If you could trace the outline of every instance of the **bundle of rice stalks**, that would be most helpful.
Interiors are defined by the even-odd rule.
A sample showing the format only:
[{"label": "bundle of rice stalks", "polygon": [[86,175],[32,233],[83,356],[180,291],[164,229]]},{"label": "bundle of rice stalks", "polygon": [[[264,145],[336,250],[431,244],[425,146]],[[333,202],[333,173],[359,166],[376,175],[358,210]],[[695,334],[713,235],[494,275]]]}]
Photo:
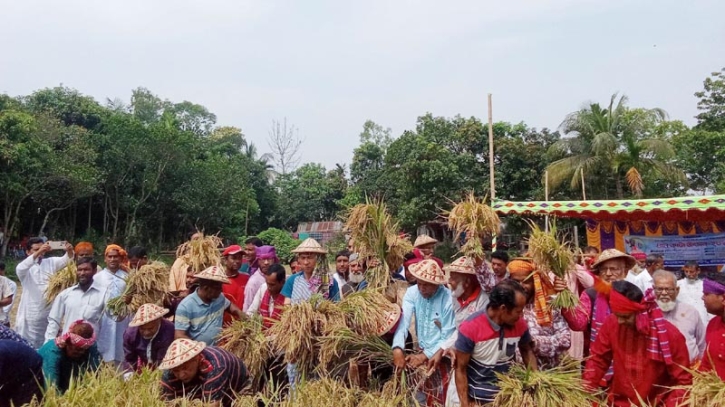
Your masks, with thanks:
[{"label": "bundle of rice stalks", "polygon": [[[95,406],[118,407],[132,406],[155,407],[166,407],[170,405],[162,399],[161,389],[159,383],[162,371],[143,370],[141,374],[135,374],[126,382],[114,367],[103,366],[96,372],[88,372],[80,376],[72,377],[69,389],[64,394],[60,394],[54,387],[49,387],[46,391],[43,402],[35,401],[29,404],[30,407],[82,407]],[[181,407],[190,407],[203,406],[204,404],[198,401],[177,400],[171,404]]]},{"label": "bundle of rice stalks", "polygon": [[513,365],[507,374],[496,374],[499,380],[500,391],[492,404],[493,407],[550,407],[573,406],[588,406],[595,402],[599,401],[598,395],[593,394],[584,388],[581,378],[580,362],[572,358],[565,358],[560,365],[552,369],[544,371],[532,371],[521,365]]},{"label": "bundle of rice stalks", "polygon": [[345,314],[347,327],[348,327],[360,335],[372,335],[376,333],[382,320],[383,322],[386,312],[392,310],[393,304],[384,295],[377,291],[372,289],[366,289],[366,290],[355,292],[344,297],[337,306]]},{"label": "bundle of rice stalks", "polygon": [[[557,237],[557,229],[554,223],[550,224],[548,232],[541,229],[534,221],[529,221],[531,232],[528,241],[529,253],[536,265],[562,279],[566,279],[569,272],[574,263],[575,255],[568,241],[560,241]],[[569,308],[574,308],[578,303],[578,299],[570,290],[566,289],[558,294],[552,302],[551,306],[556,309]]]},{"label": "bundle of rice stalks", "polygon": [[464,255],[471,258],[483,258],[484,254],[482,239],[489,237],[498,233],[500,228],[500,219],[494,210],[488,205],[476,198],[473,192],[470,192],[463,201],[459,202],[449,211],[444,211],[443,216],[448,220],[448,226],[455,234],[457,242],[465,236],[465,242],[461,248],[460,252]]},{"label": "bundle of rice stalks", "polygon": [[52,304],[56,297],[64,290],[76,284],[77,284],[77,273],[76,275],[77,267],[75,261],[70,260],[68,265],[50,277],[45,294],[45,300],[48,305]]},{"label": "bundle of rice stalks", "polygon": [[689,386],[678,386],[674,388],[688,391],[688,398],[679,406],[684,407],[718,407],[725,406],[725,385],[715,371],[702,372],[688,369],[688,372],[692,374],[693,378],[693,383]]},{"label": "bundle of rice stalks", "polygon": [[327,374],[333,377],[340,377],[346,370],[349,362],[358,363],[372,366],[376,369],[384,368],[393,366],[393,354],[391,346],[389,345],[377,335],[361,335],[348,328],[341,328],[319,338],[319,359],[318,372]]},{"label": "bundle of rice stalks", "polygon": [[232,353],[244,361],[247,368],[250,374],[255,380],[259,380],[264,372],[267,363],[274,355],[271,345],[268,338],[263,330],[263,320],[261,316],[255,315],[256,316],[243,320],[234,320],[231,325],[223,328],[218,338],[218,346]]},{"label": "bundle of rice stalks", "polygon": [[[118,318],[122,319],[135,313],[141,305],[148,303],[153,303],[157,305],[163,305],[163,301],[167,293],[169,284],[169,269],[167,265],[159,261],[154,261],[130,272],[123,294],[109,301],[107,305],[107,311]],[[131,301],[125,303],[129,297]]]},{"label": "bundle of rice stalks", "polygon": [[284,354],[285,362],[297,364],[298,371],[303,375],[312,371],[317,363],[319,348],[319,338],[338,329],[346,326],[346,317],[336,304],[324,299],[319,295],[315,295],[308,300],[289,306],[282,314],[280,320],[270,328],[267,332],[272,342],[273,349]]},{"label": "bundle of rice stalks", "polygon": [[219,250],[223,245],[222,239],[215,235],[206,235],[200,238],[193,239],[184,243],[177,248],[176,254],[177,258],[182,257],[191,268],[193,273],[196,274],[211,266],[219,265],[221,262],[221,254]]},{"label": "bundle of rice stalks", "polygon": [[345,228],[350,234],[355,243],[355,248],[363,258],[381,260],[380,264],[373,267],[369,267],[366,276],[369,286],[374,288],[387,286],[390,279],[389,270],[397,270],[403,263],[405,254],[412,250],[412,246],[409,240],[401,237],[398,233],[400,229],[399,224],[388,214],[386,206],[382,200],[368,201],[364,204],[359,204],[350,209],[346,215]]}]

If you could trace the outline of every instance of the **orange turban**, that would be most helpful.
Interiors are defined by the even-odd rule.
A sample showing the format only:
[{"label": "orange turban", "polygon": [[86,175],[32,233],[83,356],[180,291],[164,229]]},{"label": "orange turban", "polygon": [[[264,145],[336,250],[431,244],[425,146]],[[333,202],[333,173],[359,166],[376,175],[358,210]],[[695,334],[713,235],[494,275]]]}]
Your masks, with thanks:
[{"label": "orange turban", "polygon": [[114,250],[118,251],[119,255],[123,258],[127,258],[127,252],[120,246],[115,244],[111,244],[106,247],[104,254],[104,257],[106,254],[107,256],[110,251]]},{"label": "orange turban", "polygon": [[534,306],[537,322],[541,326],[551,326],[553,318],[551,309],[548,303],[548,298],[555,293],[553,286],[548,276],[541,273],[536,267],[533,262],[527,259],[515,259],[508,263],[509,274],[520,278],[523,277],[525,281],[533,276],[535,292],[534,299]]},{"label": "orange turban", "polygon": [[82,250],[90,250],[92,253],[94,250],[93,245],[89,242],[79,242],[74,248],[74,252],[78,252]]}]

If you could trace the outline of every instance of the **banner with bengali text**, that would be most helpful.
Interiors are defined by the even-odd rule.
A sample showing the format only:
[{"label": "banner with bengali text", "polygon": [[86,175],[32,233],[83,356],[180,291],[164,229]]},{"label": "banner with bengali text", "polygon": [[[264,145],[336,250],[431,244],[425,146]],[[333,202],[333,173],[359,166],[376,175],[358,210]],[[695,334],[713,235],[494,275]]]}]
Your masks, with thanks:
[{"label": "banner with bengali text", "polygon": [[721,265],[725,264],[725,234],[705,234],[703,235],[687,235],[652,237],[628,235],[624,236],[625,246],[628,253],[639,251],[649,254],[661,254],[665,260],[665,267],[682,267],[687,260],[696,260],[702,266]]}]

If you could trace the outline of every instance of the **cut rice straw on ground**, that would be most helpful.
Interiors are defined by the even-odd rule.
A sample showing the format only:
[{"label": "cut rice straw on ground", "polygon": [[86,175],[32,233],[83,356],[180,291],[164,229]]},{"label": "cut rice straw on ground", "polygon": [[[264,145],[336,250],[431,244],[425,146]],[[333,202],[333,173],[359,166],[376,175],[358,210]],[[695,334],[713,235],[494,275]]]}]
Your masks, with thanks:
[{"label": "cut rice straw on ground", "polygon": [[274,355],[272,349],[271,344],[263,329],[263,322],[262,317],[257,315],[244,320],[236,320],[230,325],[222,329],[218,341],[218,346],[230,352],[243,360],[251,376],[256,379],[260,378],[263,373],[267,363]]},{"label": "cut rice straw on ground", "polygon": [[691,386],[678,386],[674,389],[682,389],[688,392],[688,397],[679,407],[720,407],[725,406],[725,384],[715,371],[702,372],[688,369],[688,372],[692,374],[693,378],[693,382]]},{"label": "cut rice straw on ground", "polygon": [[184,259],[191,268],[191,272],[195,274],[199,273],[207,268],[221,264],[221,254],[219,250],[223,245],[222,239],[215,235],[205,235],[205,236],[185,242],[177,248],[176,256]]},{"label": "cut rice straw on ground", "polygon": [[381,264],[368,268],[367,275],[368,286],[372,288],[386,287],[390,279],[389,270],[396,270],[403,264],[404,256],[412,250],[412,246],[409,240],[399,236],[400,227],[398,222],[394,220],[387,210],[386,204],[382,200],[368,201],[364,204],[359,204],[350,209],[346,215],[345,230],[349,231],[351,238],[354,242],[356,250],[362,258],[380,260]]},{"label": "cut rice straw on ground", "polygon": [[[132,270],[129,275],[124,293],[120,296],[109,301],[107,307],[108,312],[120,319],[131,315],[135,313],[141,305],[151,303],[162,306],[163,302],[168,290],[169,282],[169,269],[167,265],[159,261],[154,261],[141,267],[137,270]],[[124,300],[130,296],[130,302],[127,304]]]},{"label": "cut rice straw on ground", "polygon": [[448,220],[448,227],[454,232],[457,241],[461,241],[465,235],[466,240],[462,247],[460,252],[464,255],[471,258],[483,258],[484,254],[482,240],[498,233],[500,228],[500,219],[494,210],[483,202],[478,200],[471,191],[462,202],[456,203],[450,211],[444,211],[443,216]]},{"label": "cut rice straw on ground", "polygon": [[558,367],[544,371],[532,371],[519,364],[513,365],[507,374],[498,374],[500,391],[492,404],[493,407],[550,407],[573,406],[590,406],[594,402],[599,401],[598,396],[587,391],[584,387],[581,378],[580,361],[567,357]]},{"label": "cut rice straw on ground", "polygon": [[[529,253],[536,265],[544,271],[553,273],[556,276],[565,280],[574,263],[575,255],[571,247],[569,242],[560,240],[557,236],[557,229],[554,223],[550,224],[548,231],[542,230],[534,221],[529,221],[531,231],[528,241]],[[572,292],[567,289],[559,293],[552,302],[551,307],[557,309],[567,309],[576,307],[578,303],[578,299]]]},{"label": "cut rice straw on ground", "polygon": [[67,266],[51,276],[49,280],[45,295],[46,304],[50,305],[62,291],[76,284],[77,284],[77,267],[75,261],[71,260],[67,265]]}]

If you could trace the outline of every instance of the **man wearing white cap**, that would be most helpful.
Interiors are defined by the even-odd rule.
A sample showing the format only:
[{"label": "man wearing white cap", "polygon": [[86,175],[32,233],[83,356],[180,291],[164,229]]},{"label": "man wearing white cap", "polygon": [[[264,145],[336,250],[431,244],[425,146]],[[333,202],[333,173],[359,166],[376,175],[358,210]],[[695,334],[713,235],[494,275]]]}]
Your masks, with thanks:
[{"label": "man wearing white cap", "polygon": [[218,266],[212,266],[193,276],[198,280],[199,286],[197,290],[182,300],[176,311],[174,323],[175,327],[175,338],[185,338],[203,342],[207,344],[214,344],[222,327],[224,310],[228,310],[239,319],[246,318],[241,310],[222,295],[222,284],[228,284],[229,281],[224,271]]},{"label": "man wearing white cap", "polygon": [[231,406],[237,394],[242,392],[249,382],[247,370],[242,360],[229,352],[216,347],[208,347],[202,342],[198,342],[183,338],[175,340],[169,348],[159,368],[164,371],[161,381],[161,387],[163,395],[166,400],[173,400],[177,398],[185,398],[193,400],[201,400],[209,406]]},{"label": "man wearing white cap", "polygon": [[[395,332],[393,343],[394,366],[398,369],[404,369],[407,365],[414,368],[427,364],[429,369],[434,366],[433,357],[442,347],[445,342],[455,331],[455,320],[450,292],[444,285],[446,278],[444,272],[434,260],[426,259],[409,267],[409,272],[413,274],[417,280],[417,284],[408,288],[403,299],[403,317]],[[445,390],[448,374],[447,369],[442,368],[433,373],[426,383],[424,390],[416,395],[416,399],[422,404],[432,405],[436,402],[440,404],[444,402]],[[421,352],[406,357],[404,352],[405,342],[413,315],[415,318],[415,328]]]},{"label": "man wearing white cap", "polygon": [[144,304],[138,310],[124,333],[123,339],[124,357],[123,367],[127,372],[140,371],[142,367],[147,366],[154,368],[162,361],[168,348],[174,339],[174,323],[162,318],[169,310],[154,304]]}]

